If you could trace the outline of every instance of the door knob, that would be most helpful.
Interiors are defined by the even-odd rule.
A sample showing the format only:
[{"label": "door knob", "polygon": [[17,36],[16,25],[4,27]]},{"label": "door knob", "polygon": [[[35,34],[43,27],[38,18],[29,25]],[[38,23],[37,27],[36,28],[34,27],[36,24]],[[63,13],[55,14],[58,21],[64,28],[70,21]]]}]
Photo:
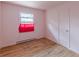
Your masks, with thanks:
[{"label": "door knob", "polygon": [[66,30],[66,32],[69,32],[69,30]]}]

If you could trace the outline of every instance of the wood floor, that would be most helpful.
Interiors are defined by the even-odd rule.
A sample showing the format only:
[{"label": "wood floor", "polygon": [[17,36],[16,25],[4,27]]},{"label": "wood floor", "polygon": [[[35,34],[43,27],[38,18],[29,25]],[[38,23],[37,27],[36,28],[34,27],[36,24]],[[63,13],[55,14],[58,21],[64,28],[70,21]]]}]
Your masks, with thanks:
[{"label": "wood floor", "polygon": [[65,48],[64,47],[57,44],[47,39],[42,38],[44,39],[38,39],[40,40],[37,39],[27,42],[15,45],[14,46],[6,47],[2,49],[0,49],[0,56],[3,57],[31,57],[29,56],[34,57],[75,57],[79,56],[79,55],[78,55],[75,53]]}]

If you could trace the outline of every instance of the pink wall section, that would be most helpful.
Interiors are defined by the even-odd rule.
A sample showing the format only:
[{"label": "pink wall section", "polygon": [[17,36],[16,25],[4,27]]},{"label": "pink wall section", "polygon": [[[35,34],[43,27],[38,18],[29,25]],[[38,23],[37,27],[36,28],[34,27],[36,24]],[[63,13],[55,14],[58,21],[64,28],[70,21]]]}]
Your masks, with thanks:
[{"label": "pink wall section", "polygon": [[0,47],[4,46],[3,45],[3,35],[2,37],[3,34],[2,29],[3,31],[2,27],[3,29],[2,25],[3,27],[2,22],[3,24],[2,20],[3,16],[2,18],[2,5],[0,1]]},{"label": "pink wall section", "polygon": [[[44,34],[45,32],[45,27],[44,29],[45,25],[45,17],[44,19],[45,15],[45,11],[40,10],[26,7],[18,6],[20,5],[15,5],[7,3],[2,3],[3,11],[3,16],[2,14],[3,18],[4,19],[0,19],[4,21],[2,23],[4,24],[0,24],[4,26],[2,27],[3,29],[3,33],[2,31],[3,36],[2,40],[3,39],[2,41],[0,39],[0,42],[3,42],[1,43],[0,44],[1,45],[1,44],[4,46],[1,46],[0,47],[2,47],[10,45],[16,44],[16,42],[23,40],[31,39],[36,38],[41,38],[45,36]],[[18,32],[19,22],[20,24],[19,19],[19,15],[21,12],[26,13],[30,13],[34,14],[35,19],[34,17],[35,22],[34,20],[35,27],[35,31],[34,32],[30,32],[20,33]],[[1,7],[0,9],[1,11]]]},{"label": "pink wall section", "polygon": [[[1,1],[0,3],[0,25],[1,23]],[[1,42],[1,24],[0,26],[0,44]],[[1,43],[0,45],[1,47]]]}]

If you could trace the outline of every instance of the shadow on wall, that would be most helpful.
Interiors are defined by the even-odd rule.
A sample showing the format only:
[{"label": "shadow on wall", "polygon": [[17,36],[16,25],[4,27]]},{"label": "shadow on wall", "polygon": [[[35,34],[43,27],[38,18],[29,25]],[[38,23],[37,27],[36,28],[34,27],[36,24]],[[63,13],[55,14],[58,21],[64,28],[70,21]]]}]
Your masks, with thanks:
[{"label": "shadow on wall", "polygon": [[48,24],[47,27],[47,38],[48,38],[53,41],[58,42],[58,39],[57,41],[58,37],[58,30],[55,26],[55,29],[52,24]]}]

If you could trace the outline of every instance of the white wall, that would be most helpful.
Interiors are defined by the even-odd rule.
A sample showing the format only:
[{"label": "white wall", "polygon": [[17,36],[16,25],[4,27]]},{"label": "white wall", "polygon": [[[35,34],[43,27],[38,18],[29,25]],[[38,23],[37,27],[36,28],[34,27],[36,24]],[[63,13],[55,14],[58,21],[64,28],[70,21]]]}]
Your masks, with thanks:
[{"label": "white wall", "polygon": [[[2,43],[0,43],[0,45],[2,44],[4,46],[0,46],[1,48],[2,47],[10,45],[16,44],[17,41],[25,40],[30,39],[37,38],[35,39],[40,38],[41,38],[45,36],[44,34],[45,32],[45,27],[44,29],[45,25],[45,11],[37,9],[30,8],[17,5],[15,5],[3,2],[2,4],[3,8],[3,16],[2,14],[3,18],[2,21],[3,19],[3,38]],[[26,13],[30,13],[34,14],[34,18],[35,28],[34,32],[30,32],[20,33],[18,32],[19,22],[19,15],[21,12]]]},{"label": "white wall", "polygon": [[52,9],[47,10],[46,15],[47,16],[46,19],[46,25],[47,27],[46,30],[47,28],[46,33],[46,37],[56,42],[58,42],[58,13],[56,9],[50,8]]}]

